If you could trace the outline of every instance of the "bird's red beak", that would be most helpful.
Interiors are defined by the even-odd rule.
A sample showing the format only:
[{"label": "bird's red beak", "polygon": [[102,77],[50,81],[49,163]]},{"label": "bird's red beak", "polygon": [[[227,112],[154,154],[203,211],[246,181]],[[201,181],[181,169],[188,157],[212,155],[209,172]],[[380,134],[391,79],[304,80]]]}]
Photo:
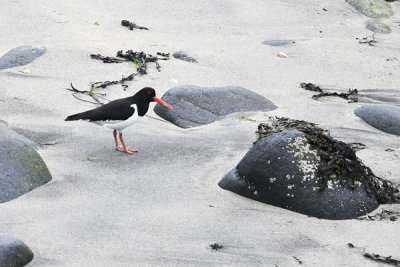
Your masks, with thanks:
[{"label": "bird's red beak", "polygon": [[156,96],[154,96],[153,99],[155,101],[168,108],[169,109],[173,109],[173,107],[167,103]]}]

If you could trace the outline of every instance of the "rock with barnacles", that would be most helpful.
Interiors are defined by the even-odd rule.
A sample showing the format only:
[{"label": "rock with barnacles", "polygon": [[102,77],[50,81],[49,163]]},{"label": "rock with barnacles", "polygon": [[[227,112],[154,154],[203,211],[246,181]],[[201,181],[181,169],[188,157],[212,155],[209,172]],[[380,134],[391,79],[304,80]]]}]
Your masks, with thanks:
[{"label": "rock with barnacles", "polygon": [[375,176],[356,156],[354,151],[346,144],[336,140],[316,125],[301,121],[276,119],[272,124],[260,124],[259,131],[260,138],[234,169],[227,174],[218,184],[222,188],[252,199],[300,213],[325,219],[348,219],[367,214],[377,208],[380,203],[390,203],[399,201],[397,189],[389,182]]},{"label": "rock with barnacles", "polygon": [[276,106],[270,101],[262,96],[247,89],[237,86],[215,87],[202,87],[190,85],[185,85],[172,88],[167,91],[162,97],[162,99],[173,106],[173,110],[167,110],[158,104],[155,106],[154,111],[161,117],[169,121],[182,128],[190,128],[211,123],[221,118],[226,115],[237,112],[262,110],[267,111],[276,109]]},{"label": "rock with barnacles", "polygon": [[0,122],[0,203],[8,201],[18,197],[50,181],[51,179],[51,175],[46,165],[36,150],[32,142],[23,136],[11,130],[4,124]]}]

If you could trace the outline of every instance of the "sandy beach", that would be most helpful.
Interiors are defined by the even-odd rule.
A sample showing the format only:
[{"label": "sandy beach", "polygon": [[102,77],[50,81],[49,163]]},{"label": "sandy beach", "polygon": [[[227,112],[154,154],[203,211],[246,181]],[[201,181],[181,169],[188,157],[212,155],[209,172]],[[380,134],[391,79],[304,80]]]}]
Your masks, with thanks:
[{"label": "sandy beach", "polygon": [[[356,154],[378,176],[400,184],[400,137],[380,131],[354,115],[354,109],[369,103],[385,103],[375,96],[382,96],[393,105],[400,105],[400,2],[391,3],[395,15],[381,20],[393,30],[388,34],[376,34],[374,46],[359,43],[360,39],[374,34],[364,26],[368,18],[344,1],[175,1],[48,1],[44,0],[30,1],[9,1],[3,2],[0,11],[0,55],[23,44],[46,48],[46,53],[28,65],[0,70],[0,117],[10,128],[36,142],[48,142],[54,145],[38,145],[38,151],[52,174],[52,181],[16,199],[0,204],[0,233],[20,239],[30,247],[35,256],[29,266],[325,266],[381,266],[363,256],[363,250],[400,260],[399,221],[321,220],[245,198],[217,187],[219,180],[236,165],[252,146],[256,138],[257,125],[271,116],[281,116],[313,122],[330,131],[332,136],[345,142],[363,142],[367,147]],[[274,111],[233,114],[208,125],[183,129],[161,119],[154,113],[152,104],[146,117],[124,131],[125,142],[140,151],[132,155],[115,151],[112,130],[84,122],[64,122],[68,115],[94,108],[93,104],[76,100],[68,89],[71,83],[80,90],[89,90],[91,82],[117,80],[136,71],[133,64],[107,64],[90,58],[90,53],[113,56],[119,51],[130,49],[152,54],[184,51],[198,60],[197,64],[173,58],[160,62],[161,72],[149,63],[148,74],[135,77],[126,90],[118,84],[102,90],[110,100],[130,96],[145,86],[153,87],[160,97],[169,89],[178,85],[217,86],[241,86],[259,94],[273,102],[278,108]],[[341,98],[312,99],[313,93],[300,88],[301,82],[310,82],[341,92],[356,88],[360,91],[360,101],[352,104]],[[151,29],[131,31],[120,25],[123,18]],[[265,40],[294,40],[292,44],[280,47],[264,45]],[[377,212],[384,208],[400,212],[400,205],[381,205]],[[214,242],[224,247],[216,251],[209,248]],[[256,121],[239,120],[241,114]],[[288,58],[277,57],[278,52],[284,52]],[[29,74],[21,73],[28,68]]]}]

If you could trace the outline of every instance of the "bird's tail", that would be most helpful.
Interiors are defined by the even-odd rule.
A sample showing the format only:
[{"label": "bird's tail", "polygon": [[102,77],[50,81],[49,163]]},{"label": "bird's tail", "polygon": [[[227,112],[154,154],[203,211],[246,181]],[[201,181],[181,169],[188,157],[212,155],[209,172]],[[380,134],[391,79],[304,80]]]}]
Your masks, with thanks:
[{"label": "bird's tail", "polygon": [[65,121],[73,121],[82,119],[80,115],[82,114],[80,113],[72,115],[71,115],[66,118]]}]

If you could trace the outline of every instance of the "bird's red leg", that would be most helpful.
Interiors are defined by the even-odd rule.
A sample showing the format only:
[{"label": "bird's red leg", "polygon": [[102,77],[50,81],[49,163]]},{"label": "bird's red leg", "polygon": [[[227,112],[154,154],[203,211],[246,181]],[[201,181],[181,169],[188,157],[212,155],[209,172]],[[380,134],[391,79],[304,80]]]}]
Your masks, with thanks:
[{"label": "bird's red leg", "polygon": [[124,151],[123,147],[119,146],[117,138],[117,130],[114,130],[113,133],[115,141],[116,149],[120,151]]},{"label": "bird's red leg", "polygon": [[124,149],[119,151],[123,151],[130,154],[133,154],[134,152],[138,152],[137,150],[133,150],[126,147],[123,140],[122,132],[120,132],[119,137],[123,148]]}]

